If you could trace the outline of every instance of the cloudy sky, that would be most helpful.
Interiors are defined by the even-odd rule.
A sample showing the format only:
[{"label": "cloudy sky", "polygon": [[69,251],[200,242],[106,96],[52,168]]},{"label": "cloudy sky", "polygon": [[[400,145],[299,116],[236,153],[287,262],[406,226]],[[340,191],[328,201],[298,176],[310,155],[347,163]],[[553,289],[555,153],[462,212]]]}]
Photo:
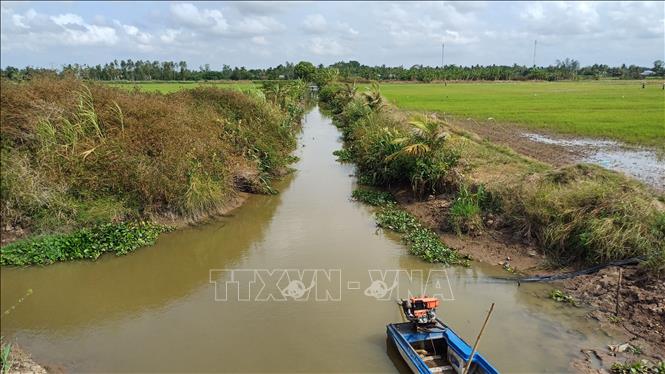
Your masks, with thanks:
[{"label": "cloudy sky", "polygon": [[1,65],[58,67],[67,63],[97,64],[117,59],[186,60],[191,68],[208,63],[214,69],[226,64],[233,66],[262,67],[303,60],[326,64],[351,59],[372,65],[439,65],[441,58],[441,43],[445,40],[446,64],[532,64],[533,40],[538,40],[536,64],[547,65],[566,57],[578,59],[582,65],[597,63],[651,65],[655,59],[665,59],[665,2],[655,2],[324,2],[11,2],[1,1]]}]

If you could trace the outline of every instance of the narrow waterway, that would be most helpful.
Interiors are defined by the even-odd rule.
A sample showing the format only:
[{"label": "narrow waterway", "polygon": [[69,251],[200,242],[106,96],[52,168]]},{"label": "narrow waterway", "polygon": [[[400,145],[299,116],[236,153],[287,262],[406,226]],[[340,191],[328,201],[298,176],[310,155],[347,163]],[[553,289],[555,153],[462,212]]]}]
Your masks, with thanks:
[{"label": "narrow waterway", "polygon": [[[443,302],[438,315],[471,343],[491,302],[496,302],[495,311],[479,349],[501,372],[568,372],[570,361],[582,348],[606,345],[610,339],[583,318],[584,310],[558,304],[544,298],[550,286],[531,284],[521,285],[492,281],[491,275],[506,275],[500,268],[476,263],[469,268],[446,268],[411,257],[394,235],[376,229],[371,209],[348,199],[354,187],[353,167],[337,163],[331,152],[341,147],[338,130],[315,108],[306,117],[294,174],[277,185],[281,193],[274,196],[253,196],[230,216],[208,224],[163,235],[156,245],[122,257],[106,256],[95,262],[80,262],[22,269],[3,268],[1,274],[2,311],[8,309],[30,288],[34,292],[2,319],[2,335],[20,343],[37,361],[77,372],[211,372],[215,371],[274,372],[392,372],[404,369],[386,345],[385,324],[401,319],[392,295],[381,301],[364,292],[377,277],[371,278],[370,269],[422,271],[424,283],[453,300]],[[231,280],[231,272],[215,272],[210,269],[326,269],[330,278],[318,277],[318,283],[303,279],[304,286],[317,286],[299,300],[279,301],[280,295],[255,287],[239,292],[230,285],[227,301],[215,301],[216,285]],[[419,283],[420,277],[415,273],[411,286]],[[399,294],[403,297],[407,291],[400,283]],[[264,276],[268,288],[274,277]],[[246,292],[251,301],[240,301]]]}]

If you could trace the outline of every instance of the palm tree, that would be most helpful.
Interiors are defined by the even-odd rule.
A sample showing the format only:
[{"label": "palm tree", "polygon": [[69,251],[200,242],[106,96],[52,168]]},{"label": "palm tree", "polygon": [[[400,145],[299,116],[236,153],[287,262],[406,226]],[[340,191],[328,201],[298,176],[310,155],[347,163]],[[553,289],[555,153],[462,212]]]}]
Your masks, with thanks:
[{"label": "palm tree", "polygon": [[394,144],[402,145],[401,149],[387,157],[385,161],[389,161],[399,156],[403,155],[417,157],[425,156],[434,151],[443,147],[443,145],[449,134],[444,129],[441,122],[427,117],[423,117],[420,119],[415,119],[409,122],[411,128],[411,132],[410,136],[393,139]]}]

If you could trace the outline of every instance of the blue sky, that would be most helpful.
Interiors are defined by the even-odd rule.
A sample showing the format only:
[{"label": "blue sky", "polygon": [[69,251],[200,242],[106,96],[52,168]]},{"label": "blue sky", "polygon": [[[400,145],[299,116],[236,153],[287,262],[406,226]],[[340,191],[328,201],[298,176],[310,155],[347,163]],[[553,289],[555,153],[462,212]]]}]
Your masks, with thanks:
[{"label": "blue sky", "polygon": [[538,39],[537,64],[546,66],[566,57],[578,59],[582,65],[597,63],[651,65],[655,59],[665,59],[665,2],[321,2],[1,2],[1,65],[58,67],[67,63],[97,64],[117,59],[186,60],[191,68],[208,63],[214,69],[226,64],[233,66],[266,67],[289,61],[307,60],[319,65],[353,59],[369,65],[439,65],[441,58],[441,42],[446,41],[446,64],[532,64],[533,40]]}]

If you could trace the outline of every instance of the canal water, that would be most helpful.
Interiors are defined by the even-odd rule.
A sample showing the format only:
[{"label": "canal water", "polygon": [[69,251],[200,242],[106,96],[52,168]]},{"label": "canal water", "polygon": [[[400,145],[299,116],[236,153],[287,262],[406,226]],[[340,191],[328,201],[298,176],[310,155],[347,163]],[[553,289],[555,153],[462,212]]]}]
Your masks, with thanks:
[{"label": "canal water", "polygon": [[[410,255],[395,235],[376,229],[372,209],[348,199],[355,186],[352,166],[337,163],[331,152],[341,147],[338,130],[315,107],[305,118],[295,172],[277,185],[281,192],[273,196],[252,196],[241,208],[214,222],[165,234],[154,245],[123,257],[105,256],[94,262],[78,262],[20,269],[3,268],[1,274],[2,311],[9,309],[30,289],[34,292],[2,318],[2,335],[20,344],[39,362],[77,372],[262,372],[396,372],[405,369],[386,342],[385,324],[401,320],[394,299],[423,287],[446,298],[439,309],[439,316],[469,342],[473,342],[491,302],[497,303],[478,350],[502,372],[569,372],[569,363],[583,347],[600,347],[613,341],[584,318],[585,310],[555,303],[545,297],[551,286],[539,284],[517,285],[492,279],[506,274],[499,267],[475,263],[468,268],[427,264]],[[393,275],[408,272],[413,277],[405,284]],[[279,278],[280,269],[301,270],[282,273],[289,275]]]}]

